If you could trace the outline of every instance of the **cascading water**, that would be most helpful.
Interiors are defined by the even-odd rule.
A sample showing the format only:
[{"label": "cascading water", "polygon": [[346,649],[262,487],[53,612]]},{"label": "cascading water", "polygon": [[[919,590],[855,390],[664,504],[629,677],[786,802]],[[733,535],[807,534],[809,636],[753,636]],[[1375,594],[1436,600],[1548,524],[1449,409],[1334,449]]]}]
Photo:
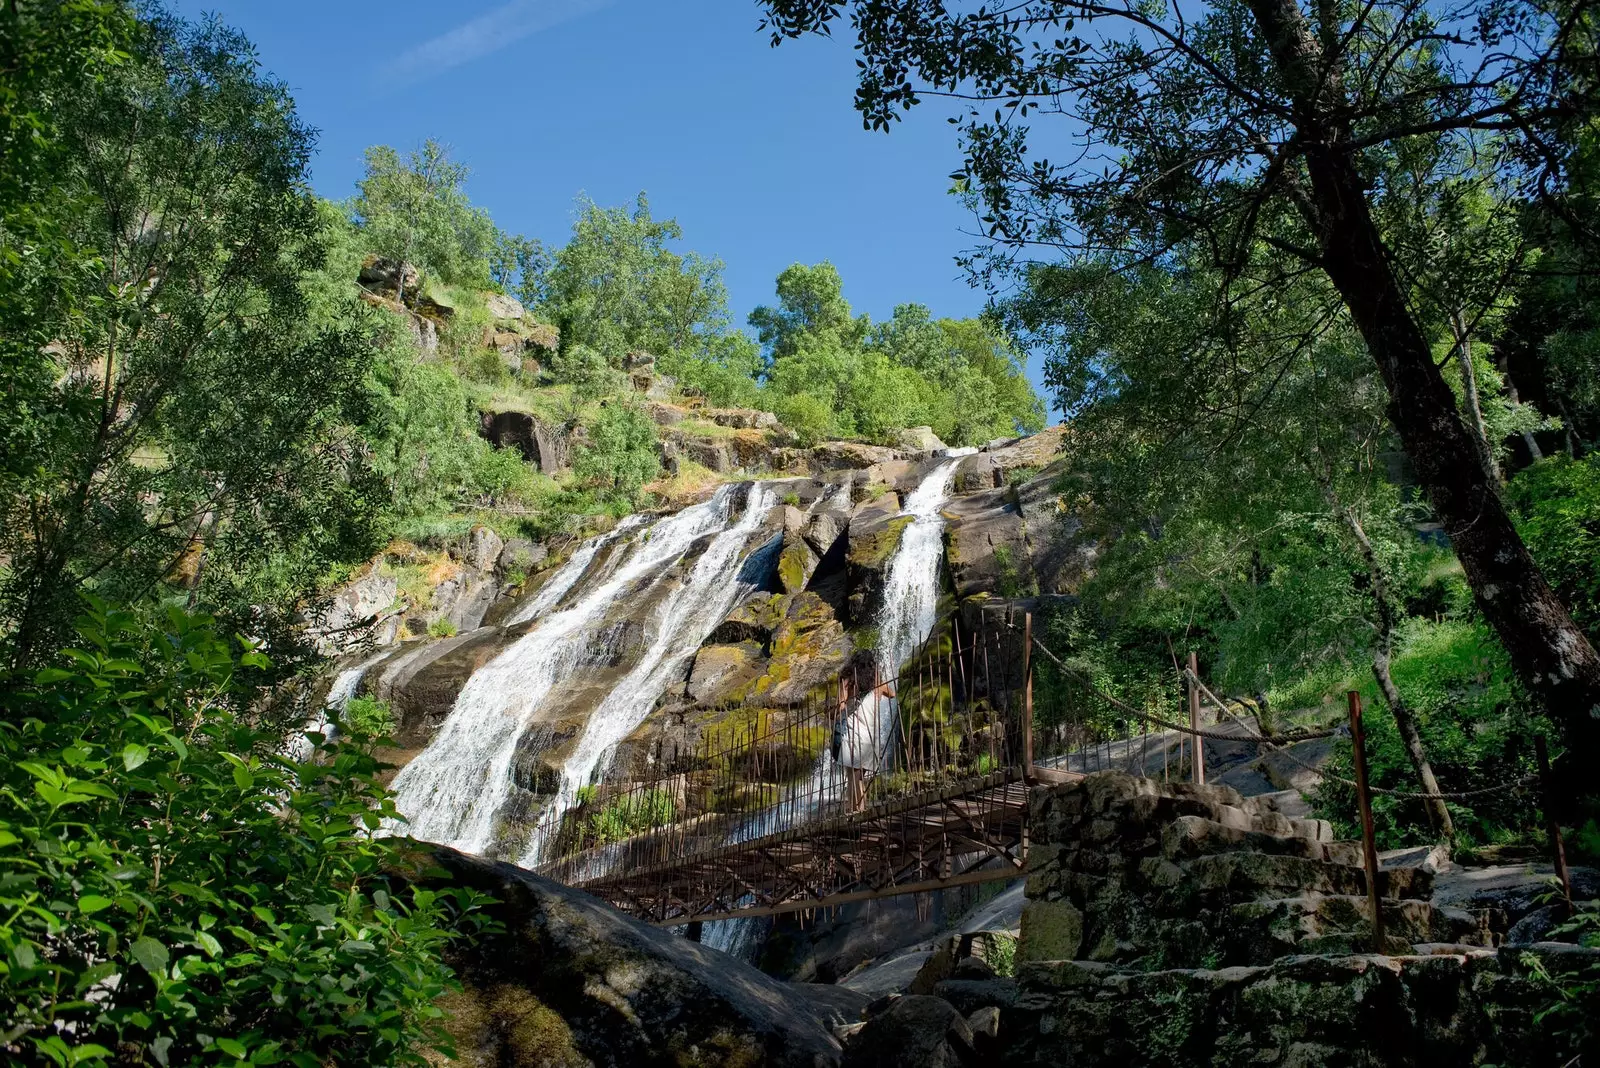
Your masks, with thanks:
[{"label": "cascading water", "polygon": [[[977,451],[972,448],[948,449],[943,460],[905,500],[901,513],[912,517],[888,565],[879,624],[878,674],[885,680],[893,680],[901,667],[927,638],[935,625],[943,555],[942,533],[944,522],[940,513],[960,459]],[[792,789],[784,800],[745,823],[729,837],[732,843],[783,831],[814,816],[820,810],[847,797],[847,769],[877,770],[884,762],[893,738],[897,705],[893,697],[874,692],[862,696],[843,719],[837,746],[823,750],[809,780]]]},{"label": "cascading water", "polygon": [[336,720],[353,698],[362,679],[371,666],[391,653],[393,649],[384,649],[363,658],[356,663],[341,670],[335,677],[321,707],[306,723],[301,732],[291,737],[284,746],[284,753],[291,759],[302,762],[311,758],[315,746],[305,735],[309,733],[321,734],[330,742],[337,733]]},{"label": "cascading water", "polygon": [[[883,606],[878,621],[879,639],[877,664],[880,679],[894,681],[900,669],[928,637],[936,623],[943,548],[944,521],[940,513],[960,459],[977,451],[968,448],[947,451],[948,458],[927,475],[903,504],[902,514],[912,516],[886,569]],[[843,765],[875,772],[885,761],[888,746],[892,744],[897,704],[892,696],[875,693],[864,696],[847,719],[840,748],[840,761]]]},{"label": "cascading water", "polygon": [[[579,740],[563,765],[560,789],[545,826],[559,825],[560,816],[575,804],[579,789],[590,784],[615,752],[616,746],[637,728],[672,681],[681,676],[684,665],[738,601],[756,589],[756,579],[740,577],[751,554],[745,545],[775,503],[771,487],[758,483],[752,486],[741,519],[719,533],[696,561],[688,576],[657,606],[647,627],[651,639],[642,657],[587,720]],[[536,837],[520,862],[529,867],[539,864],[546,841]],[[755,550],[767,551],[774,542]]]},{"label": "cascading water", "polygon": [[[512,766],[519,745],[547,696],[576,673],[598,629],[616,603],[661,580],[700,538],[716,534],[683,583],[664,597],[655,615],[655,636],[644,657],[595,712],[563,770],[559,804],[569,805],[594,768],[652,707],[672,674],[726,612],[742,585],[736,581],[745,541],[772,503],[769,489],[751,488],[747,505],[735,522],[736,486],[724,486],[708,501],[646,524],[637,520],[611,536],[628,538],[598,581],[577,585],[602,544],[585,545],[518,615],[524,619],[541,617],[534,628],[467,680],[450,714],[429,746],[400,772],[393,784],[397,808],[407,816],[404,833],[474,853],[486,853],[493,841],[496,818],[513,791]],[[572,592],[565,607],[552,612]]]}]

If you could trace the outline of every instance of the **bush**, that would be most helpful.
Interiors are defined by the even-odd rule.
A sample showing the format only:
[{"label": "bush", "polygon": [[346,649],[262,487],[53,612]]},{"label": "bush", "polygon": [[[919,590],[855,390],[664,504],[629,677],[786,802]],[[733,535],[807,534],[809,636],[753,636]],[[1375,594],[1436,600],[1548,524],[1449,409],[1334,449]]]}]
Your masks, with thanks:
[{"label": "bush", "polygon": [[1546,459],[1517,474],[1506,490],[1514,512],[1519,531],[1546,576],[1572,612],[1575,620],[1593,638],[1600,639],[1600,453],[1576,461],[1560,455]]},{"label": "bush", "polygon": [[795,393],[776,397],[772,400],[772,409],[780,421],[793,432],[800,444],[810,447],[819,441],[837,434],[837,426],[835,414],[826,401],[810,393]]},{"label": "bush", "polygon": [[618,841],[672,822],[676,814],[676,806],[670,793],[658,790],[647,790],[640,793],[623,796],[590,817],[590,835],[596,844]]},{"label": "bush", "polygon": [[358,695],[349,700],[339,718],[347,733],[361,739],[371,739],[384,738],[392,735],[396,725],[390,703],[368,695]]},{"label": "bush", "polygon": [[482,898],[469,893],[413,890],[384,876],[396,846],[371,834],[394,810],[371,753],[353,744],[320,744],[311,763],[280,756],[283,741],[254,729],[228,707],[243,700],[240,672],[263,667],[260,653],[230,648],[208,619],[171,611],[160,628],[95,602],[78,628],[84,643],[32,678],[0,677],[0,963],[0,1048],[12,1064],[289,1064],[311,1068],[328,1065],[423,1064],[422,1046],[446,1047],[434,1000],[456,985],[440,957],[454,921],[471,923]]},{"label": "bush", "polygon": [[613,495],[630,500],[636,496],[644,484],[655,477],[660,469],[655,425],[646,413],[636,407],[620,402],[613,402],[600,410],[598,416],[587,425],[587,441],[578,449],[574,462],[575,473],[584,480],[610,491]]},{"label": "bush", "polygon": [[[1531,712],[1504,652],[1481,623],[1464,621],[1431,622],[1413,619],[1406,623],[1392,668],[1395,683],[1416,715],[1430,761],[1444,790],[1458,792],[1479,789],[1516,780],[1533,772],[1532,735],[1549,732],[1548,720]],[[1420,789],[1393,720],[1369,673],[1351,681],[1362,692],[1369,773],[1374,786],[1408,792]],[[1474,798],[1469,806],[1448,802],[1458,837],[1467,842],[1494,842],[1535,829],[1536,789],[1530,786]],[[1372,800],[1380,848],[1395,848],[1434,840],[1422,803],[1377,793]],[[1353,788],[1328,778],[1313,795],[1319,817],[1329,819],[1343,838],[1359,836]],[[1353,778],[1348,740],[1338,741],[1330,769],[1344,778]]]},{"label": "bush", "polygon": [[446,638],[455,636],[458,632],[456,624],[447,617],[439,617],[431,622],[428,627],[428,634],[435,638]]}]

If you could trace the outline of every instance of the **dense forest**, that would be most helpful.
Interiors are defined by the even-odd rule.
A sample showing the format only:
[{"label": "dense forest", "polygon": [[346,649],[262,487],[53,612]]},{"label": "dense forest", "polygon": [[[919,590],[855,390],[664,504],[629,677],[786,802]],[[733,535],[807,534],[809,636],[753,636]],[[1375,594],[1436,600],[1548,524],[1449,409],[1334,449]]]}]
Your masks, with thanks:
[{"label": "dense forest", "polygon": [[[311,191],[315,133],[237,31],[114,0],[37,0],[0,6],[0,1048],[20,1064],[407,1064],[450,1044],[436,1000],[456,983],[443,952],[486,931],[480,894],[416,889],[397,873],[401,846],[370,833],[396,814],[375,750],[386,725],[368,701],[303,760],[286,755],[329,654],[306,628],[348,578],[395,541],[484,527],[564,546],[633,512],[677,506],[727,476],[685,459],[664,470],[661,430],[632,376],[642,366],[679,401],[772,414],[785,442],[897,444],[914,427],[959,447],[1040,431],[1047,413],[1024,373],[1035,352],[1070,448],[1055,490],[1097,552],[1082,584],[1040,601],[1040,633],[1106,695],[1166,717],[1179,715],[1178,658],[1195,648],[1211,682],[1281,728],[1312,721],[1348,688],[1367,694],[1374,782],[1446,798],[1378,797],[1382,845],[1544,843],[1546,822],[1528,792],[1472,794],[1532,775],[1536,734],[1557,754],[1574,857],[1600,858],[1592,756],[1600,740],[1600,162],[1595,11],[1581,4],[1498,4],[1444,13],[1397,3],[1372,22],[1353,5],[1317,5],[1366,43],[1319,67],[1340,29],[1273,0],[1212,4],[1190,38],[1171,12],[1027,1],[1002,12],[959,4],[764,0],[773,43],[849,23],[863,64],[857,107],[879,129],[934,93],[974,100],[957,123],[966,162],[953,181],[989,238],[962,263],[991,296],[984,316],[956,319],[907,303],[880,322],[855,312],[831,263],[791,265],[743,322],[729,305],[721,261],[686,250],[683,229],[650,205],[577,203],[561,248],[504,231],[468,195],[468,166],[440,142],[369,149],[361,183],[339,202]],[[571,469],[555,476],[483,433],[484,414],[511,411],[560,427],[573,444]],[[1122,714],[1040,664],[1040,705],[1115,722]],[[1043,158],[1051,117],[1099,146],[1073,164]],[[1329,779],[1322,811],[1352,835],[1349,787]]]}]

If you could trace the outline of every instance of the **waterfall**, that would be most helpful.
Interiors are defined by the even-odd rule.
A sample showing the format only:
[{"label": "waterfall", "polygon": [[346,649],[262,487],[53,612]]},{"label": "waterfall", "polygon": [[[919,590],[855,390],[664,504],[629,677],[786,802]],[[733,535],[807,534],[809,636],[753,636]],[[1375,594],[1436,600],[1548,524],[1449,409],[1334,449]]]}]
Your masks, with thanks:
[{"label": "waterfall", "polygon": [[536,619],[556,606],[561,600],[583,576],[599,550],[629,533],[646,521],[646,517],[638,513],[626,517],[608,533],[586,540],[559,570],[540,589],[535,595],[517,609],[506,621],[507,627]]},{"label": "waterfall", "polygon": [[[695,563],[688,576],[656,607],[647,626],[651,636],[643,656],[587,720],[579,741],[563,764],[560,789],[547,825],[559,825],[559,816],[575,804],[578,790],[592,782],[614,753],[616,746],[638,727],[709,634],[740,600],[755,590],[757,582],[743,576],[746,543],[776,502],[770,486],[760,483],[752,485],[742,518],[719,533]],[[545,841],[534,840],[520,862],[529,868],[540,862]],[[775,542],[758,548],[757,552],[769,551]]]},{"label": "waterfall", "polygon": [[[900,668],[927,638],[935,625],[943,555],[941,510],[960,459],[977,451],[971,447],[947,450],[941,463],[927,475],[903,504],[902,514],[912,516],[887,567],[884,603],[879,616],[878,673],[883,680],[894,680]],[[814,817],[824,808],[847,797],[846,768],[879,769],[895,734],[896,700],[875,692],[863,695],[844,718],[837,747],[825,748],[807,781],[787,789],[785,799],[751,817],[727,837],[732,844],[780,832]]]},{"label": "waterfall", "polygon": [[647,713],[682,660],[720,619],[742,587],[736,578],[745,541],[771,504],[770,489],[753,487],[742,515],[734,522],[736,486],[723,486],[707,501],[646,524],[637,520],[607,537],[628,539],[597,580],[577,585],[605,539],[584,546],[518,615],[538,619],[536,626],[468,679],[443,725],[427,748],[404,768],[392,783],[397,807],[407,818],[404,833],[474,853],[485,853],[492,844],[496,818],[513,792],[512,767],[519,745],[548,694],[573,677],[611,609],[661,581],[702,537],[716,535],[686,579],[664,597],[655,614],[655,635],[644,657],[595,712],[562,772],[561,803],[570,804],[581,781]]},{"label": "waterfall", "polygon": [[[947,451],[945,460],[929,473],[903,503],[902,514],[912,516],[886,569],[883,606],[878,621],[879,638],[877,663],[879,679],[892,684],[901,668],[927,639],[936,623],[943,553],[943,519],[940,513],[960,458],[977,451],[969,448]],[[848,718],[840,745],[840,764],[873,771],[882,765],[895,734],[897,703],[892,697],[873,693],[862,696]]]}]

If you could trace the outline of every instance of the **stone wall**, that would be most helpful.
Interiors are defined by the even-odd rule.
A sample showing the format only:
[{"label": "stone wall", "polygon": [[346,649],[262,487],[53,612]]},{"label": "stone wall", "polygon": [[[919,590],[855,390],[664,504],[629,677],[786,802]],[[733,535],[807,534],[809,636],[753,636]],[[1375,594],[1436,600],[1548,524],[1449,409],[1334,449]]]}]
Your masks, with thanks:
[{"label": "stone wall", "polygon": [[1037,791],[1033,799],[1033,846],[1014,995],[1004,1007],[1000,1035],[1007,1064],[1562,1065],[1577,1051],[1535,1017],[1551,996],[1534,972],[1534,964],[1600,952],[1549,944],[1499,953],[1485,913],[1434,906],[1431,869],[1404,866],[1378,873],[1387,938],[1382,956],[1373,952],[1364,872],[1356,844],[1335,842],[1322,821],[1288,818],[1265,799],[1245,799],[1229,788],[1174,784],[1104,772],[1072,784]]}]

